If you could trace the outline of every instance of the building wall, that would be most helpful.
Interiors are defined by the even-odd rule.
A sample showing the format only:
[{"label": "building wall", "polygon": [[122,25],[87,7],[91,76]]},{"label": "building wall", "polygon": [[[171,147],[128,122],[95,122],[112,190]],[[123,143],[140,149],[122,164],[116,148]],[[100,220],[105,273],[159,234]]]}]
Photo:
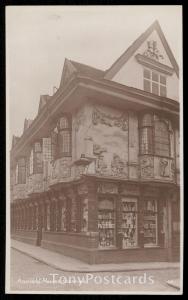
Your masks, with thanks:
[{"label": "building wall", "polygon": [[[147,41],[152,40],[157,41],[157,47],[164,58],[160,60],[161,63],[166,65],[170,67],[172,67],[172,65],[165,51],[160,39],[157,34],[155,30],[146,41],[140,46],[126,63],[114,76],[111,80],[119,83],[125,85],[136,88],[142,90],[144,89],[143,84],[143,71],[144,67],[140,64],[137,62],[136,57],[135,59],[136,54],[143,54],[143,53],[147,48]],[[175,72],[171,75],[167,76],[167,97],[175,100],[179,101],[179,81],[177,76]]]}]

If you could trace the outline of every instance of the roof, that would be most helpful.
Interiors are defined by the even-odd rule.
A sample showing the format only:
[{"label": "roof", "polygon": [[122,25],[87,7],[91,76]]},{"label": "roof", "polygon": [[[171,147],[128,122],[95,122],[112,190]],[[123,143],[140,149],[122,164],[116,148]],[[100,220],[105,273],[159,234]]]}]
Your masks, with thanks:
[{"label": "roof", "polygon": [[85,64],[80,63],[70,60],[69,60],[73,65],[75,68],[80,74],[94,78],[103,78],[105,74],[105,71],[101,70]]},{"label": "roof", "polygon": [[129,59],[134,53],[148,37],[154,30],[156,30],[166,51],[172,65],[178,77],[179,75],[179,68],[175,58],[170,48],[161,28],[158,21],[156,20],[146,31],[139,36],[115,62],[112,65],[106,72],[105,79],[111,79]]}]

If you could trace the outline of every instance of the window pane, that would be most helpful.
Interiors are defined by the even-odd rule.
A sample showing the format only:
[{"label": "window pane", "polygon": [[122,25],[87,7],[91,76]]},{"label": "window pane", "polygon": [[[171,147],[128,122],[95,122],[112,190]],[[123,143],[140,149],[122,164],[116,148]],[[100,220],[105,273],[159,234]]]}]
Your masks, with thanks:
[{"label": "window pane", "polygon": [[34,172],[35,174],[42,173],[43,173],[43,166],[42,153],[35,153],[34,158],[34,164],[33,169],[34,167]]},{"label": "window pane", "polygon": [[144,70],[144,78],[150,79],[151,77],[151,72],[149,70],[145,69]]},{"label": "window pane", "polygon": [[60,130],[69,128],[69,126],[68,119],[65,117],[61,117],[59,121],[59,126]]},{"label": "window pane", "polygon": [[145,79],[144,80],[144,90],[148,92],[151,92],[151,85],[150,81],[149,81]]},{"label": "window pane", "polygon": [[[115,234],[116,230],[115,226],[116,222],[115,223],[115,218],[114,201],[112,200],[99,200],[99,202],[98,208],[100,208],[99,210],[98,211],[98,220],[99,240],[99,248],[109,248],[115,245]],[[110,201],[111,203],[112,204],[108,205]],[[104,203],[99,203],[101,202],[103,202]],[[103,209],[100,209],[102,208],[103,206]]]},{"label": "window pane", "polygon": [[160,89],[160,96],[166,97],[167,93],[166,86],[162,86],[161,84]]},{"label": "window pane", "polygon": [[159,80],[159,74],[158,74],[154,72],[152,72],[152,80],[158,82]]},{"label": "window pane", "polygon": [[122,245],[123,249],[137,246],[137,200],[135,199],[122,199],[122,222],[121,231],[123,234],[123,238]]},{"label": "window pane", "polygon": [[70,155],[71,145],[71,141],[70,132],[68,131],[62,131],[61,133],[60,131],[58,138],[59,154],[61,154]]},{"label": "window pane", "polygon": [[155,154],[158,155],[165,156],[169,156],[170,152],[170,147],[169,134],[167,125],[162,121],[156,121],[155,124]]},{"label": "window pane", "polygon": [[52,159],[56,159],[57,155],[57,151],[58,139],[58,135],[54,130],[51,135],[51,151]]},{"label": "window pane", "polygon": [[43,141],[43,160],[51,160],[51,139],[49,138],[44,138]]},{"label": "window pane", "polygon": [[166,77],[162,75],[160,75],[160,83],[164,84],[165,86],[166,84]]},{"label": "window pane", "polygon": [[152,154],[153,150],[152,143],[152,128],[144,127],[146,128],[141,129],[140,144],[140,150],[141,154]]},{"label": "window pane", "polygon": [[153,94],[159,95],[159,88],[158,84],[153,82],[152,85],[152,93],[155,93]]},{"label": "window pane", "polygon": [[41,143],[40,142],[36,142],[34,146],[34,151],[37,152],[41,152],[42,150]]}]

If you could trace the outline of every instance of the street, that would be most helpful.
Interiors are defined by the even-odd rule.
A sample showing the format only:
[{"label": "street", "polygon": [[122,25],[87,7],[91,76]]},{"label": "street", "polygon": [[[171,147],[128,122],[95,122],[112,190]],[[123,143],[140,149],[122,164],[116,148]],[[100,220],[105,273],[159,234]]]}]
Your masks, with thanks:
[{"label": "street", "polygon": [[169,286],[166,282],[167,280],[171,280],[179,277],[179,270],[172,269],[170,270],[160,270],[121,272],[114,272],[113,274],[109,272],[91,273],[93,274],[85,273],[81,273],[65,272],[57,270],[26,255],[16,250],[12,249],[11,252],[11,272],[10,285],[11,291],[66,291],[79,291],[77,292],[86,291],[104,291],[102,292],[117,291],[122,293],[131,292],[174,292],[178,290]]}]

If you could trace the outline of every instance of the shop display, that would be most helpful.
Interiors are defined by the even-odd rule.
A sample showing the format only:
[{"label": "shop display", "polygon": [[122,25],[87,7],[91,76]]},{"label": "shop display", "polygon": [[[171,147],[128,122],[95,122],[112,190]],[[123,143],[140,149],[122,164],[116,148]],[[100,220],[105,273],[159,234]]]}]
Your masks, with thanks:
[{"label": "shop display", "polygon": [[[104,200],[105,206],[107,206],[102,209],[99,209],[98,214],[98,219],[99,239],[99,247],[104,248],[112,247],[115,246],[115,212],[116,211],[112,210],[113,206],[113,202]],[[101,207],[103,206],[101,205],[100,205]],[[108,204],[109,202],[109,206]]]},{"label": "shop display", "polygon": [[155,200],[145,200],[144,203],[144,242],[145,246],[153,245],[157,245],[157,201]]},{"label": "shop display", "polygon": [[81,227],[81,231],[83,232],[87,232],[88,230],[88,199],[84,199],[82,203],[82,208],[81,206],[82,214]]},{"label": "shop display", "polygon": [[122,246],[122,248],[129,248],[137,246],[137,199],[122,199],[122,222],[121,231],[123,235]]}]

